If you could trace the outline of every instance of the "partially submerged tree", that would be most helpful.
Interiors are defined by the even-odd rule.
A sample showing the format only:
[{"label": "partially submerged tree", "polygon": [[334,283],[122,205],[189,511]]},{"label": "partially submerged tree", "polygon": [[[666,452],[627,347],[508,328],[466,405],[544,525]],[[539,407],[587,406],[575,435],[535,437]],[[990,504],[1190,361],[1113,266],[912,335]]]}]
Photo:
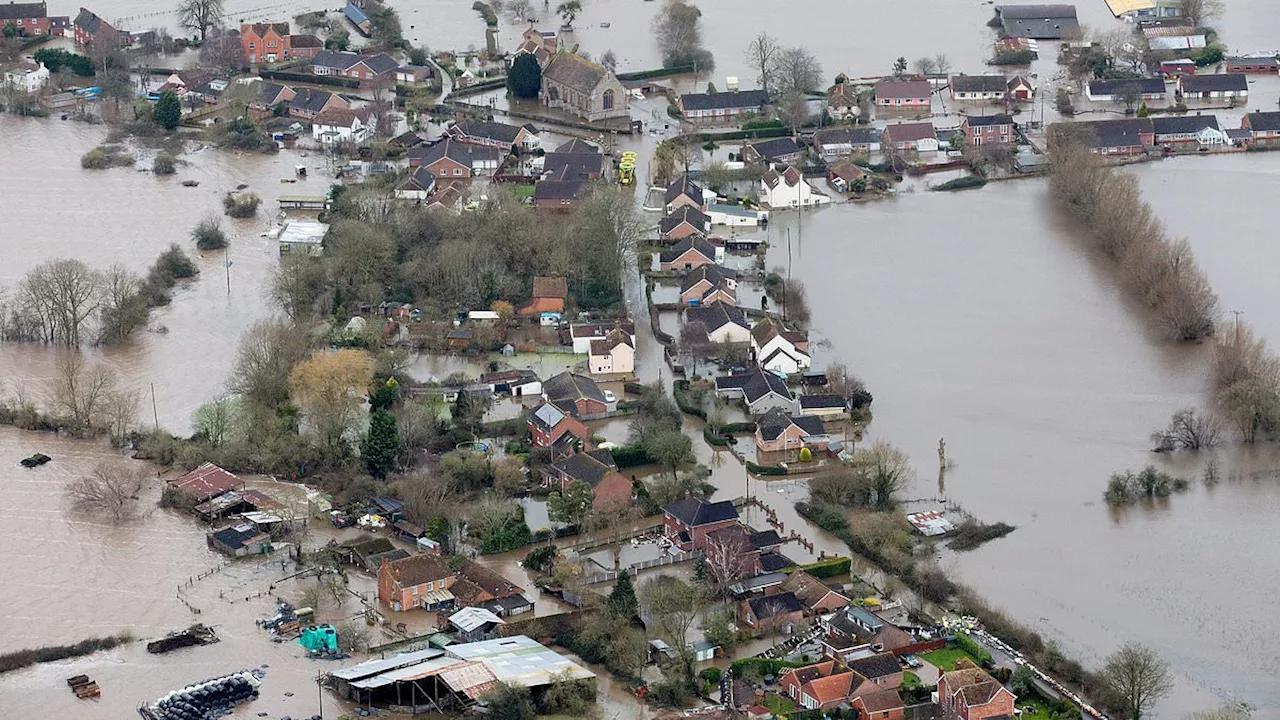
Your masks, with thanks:
[{"label": "partially submerged tree", "polygon": [[1174,413],[1167,428],[1152,434],[1152,439],[1158,451],[1187,450],[1195,451],[1215,447],[1219,443],[1221,426],[1215,417],[1203,412],[1198,412],[1193,408],[1185,408]]},{"label": "partially submerged tree", "polygon": [[1108,656],[1102,674],[1105,684],[1130,719],[1139,720],[1173,689],[1173,680],[1168,665],[1151,649],[1130,641]]},{"label": "partially submerged tree", "polygon": [[701,10],[685,0],[667,0],[654,19],[652,28],[662,59],[664,67],[674,67],[688,65],[695,65],[699,71],[711,70],[714,64],[712,54],[702,46]]},{"label": "partially submerged tree", "polygon": [[580,525],[587,514],[591,511],[595,497],[594,491],[590,484],[581,480],[575,480],[567,486],[563,492],[553,494],[548,498],[547,507],[549,520],[575,525]]},{"label": "partially submerged tree", "polygon": [[177,9],[181,26],[188,29],[197,34],[200,44],[204,42],[209,31],[220,26],[224,16],[224,0],[181,0]]},{"label": "partially submerged tree", "polygon": [[373,375],[373,359],[365,350],[341,349],[334,352],[320,351],[294,367],[287,379],[292,396],[305,415],[308,424],[318,436],[323,447],[334,456],[341,455],[345,449],[346,436],[353,428],[358,416],[363,393],[367,388]]},{"label": "partially submerged tree", "polygon": [[768,94],[774,89],[778,66],[778,57],[782,49],[777,40],[766,32],[760,32],[749,44],[745,53],[747,65],[755,72],[757,84]]},{"label": "partially submerged tree", "polygon": [[139,497],[149,473],[144,466],[120,463],[98,463],[90,474],[81,476],[68,485],[66,491],[73,504],[80,510],[104,514],[116,522],[122,522],[134,516],[138,510]]}]

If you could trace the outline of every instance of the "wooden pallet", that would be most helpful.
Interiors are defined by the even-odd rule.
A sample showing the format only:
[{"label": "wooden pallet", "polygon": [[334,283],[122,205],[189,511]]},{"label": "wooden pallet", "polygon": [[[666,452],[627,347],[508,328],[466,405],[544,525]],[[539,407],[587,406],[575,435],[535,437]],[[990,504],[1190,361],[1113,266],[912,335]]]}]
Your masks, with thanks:
[{"label": "wooden pallet", "polygon": [[67,679],[67,683],[77,698],[82,699],[99,697],[102,691],[96,682],[92,680],[86,675],[78,675]]}]

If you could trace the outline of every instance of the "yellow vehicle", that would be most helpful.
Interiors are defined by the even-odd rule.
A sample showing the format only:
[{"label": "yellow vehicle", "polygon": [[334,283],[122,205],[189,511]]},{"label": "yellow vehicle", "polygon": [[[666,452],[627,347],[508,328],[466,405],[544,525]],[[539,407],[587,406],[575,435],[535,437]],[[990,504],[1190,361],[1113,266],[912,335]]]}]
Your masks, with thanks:
[{"label": "yellow vehicle", "polygon": [[633,183],[635,178],[635,165],[634,160],[628,160],[624,159],[619,165],[618,172],[618,178],[621,185],[629,185]]}]

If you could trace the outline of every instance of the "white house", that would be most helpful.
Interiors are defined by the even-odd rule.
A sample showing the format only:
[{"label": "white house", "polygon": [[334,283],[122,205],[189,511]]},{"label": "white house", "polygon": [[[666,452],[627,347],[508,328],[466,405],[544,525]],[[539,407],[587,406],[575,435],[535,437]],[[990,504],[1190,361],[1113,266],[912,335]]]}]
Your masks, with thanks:
[{"label": "white house", "polygon": [[741,398],[747,405],[752,415],[762,415],[775,408],[790,414],[795,412],[795,397],[782,379],[774,374],[756,369],[745,374],[716,377],[716,394],[730,398]]},{"label": "white house", "polygon": [[368,116],[366,112],[335,108],[324,111],[313,119],[312,132],[313,139],[324,145],[329,145],[346,142],[360,143],[372,136],[373,126],[367,122]]},{"label": "white house", "polygon": [[751,330],[751,346],[752,354],[759,366],[764,370],[785,375],[794,375],[811,366],[812,361],[808,351],[808,342],[806,337],[799,333],[785,329],[769,317],[757,323]]},{"label": "white house", "polygon": [[619,330],[628,337],[632,348],[636,345],[636,338],[633,320],[625,319],[620,320],[592,323],[582,323],[570,325],[570,337],[574,354],[590,354],[592,343],[598,340],[605,339],[613,330]]},{"label": "white house", "polygon": [[754,227],[759,225],[763,213],[757,210],[745,208],[739,205],[717,204],[709,204],[707,211],[711,224],[716,225],[743,227],[749,226]]},{"label": "white house", "polygon": [[762,176],[759,192],[759,202],[772,209],[822,205],[830,202],[830,198],[814,190],[796,168],[788,166],[781,173],[773,167]]},{"label": "white house", "polygon": [[741,309],[724,303],[717,302],[710,305],[689,307],[685,312],[685,323],[690,324],[698,323],[704,328],[710,341],[719,344],[745,344],[750,342],[751,336],[750,328]]},{"label": "white house", "polygon": [[408,178],[395,189],[395,198],[405,200],[425,200],[435,188],[436,180],[433,174],[426,167],[418,167],[413,169]]},{"label": "white house", "polygon": [[634,341],[631,336],[619,329],[611,330],[604,339],[595,340],[590,343],[588,367],[591,375],[598,375],[633,373],[635,365],[635,354]]},{"label": "white house", "polygon": [[50,72],[42,63],[22,62],[15,66],[5,70],[4,79],[5,86],[21,90],[28,93],[38,91],[47,83],[50,77]]}]

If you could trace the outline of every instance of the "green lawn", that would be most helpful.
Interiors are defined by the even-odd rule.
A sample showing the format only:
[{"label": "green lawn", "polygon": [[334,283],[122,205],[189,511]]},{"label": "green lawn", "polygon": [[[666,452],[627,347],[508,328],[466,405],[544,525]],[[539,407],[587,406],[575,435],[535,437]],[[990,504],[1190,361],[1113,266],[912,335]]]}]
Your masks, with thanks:
[{"label": "green lawn", "polygon": [[527,185],[516,185],[512,186],[512,191],[516,197],[521,198],[532,197],[534,193],[534,184],[529,184]]},{"label": "green lawn", "polygon": [[762,699],[762,704],[771,711],[774,715],[778,715],[788,713],[795,709],[794,703],[787,698],[781,695],[770,693],[764,695]]},{"label": "green lawn", "polygon": [[910,671],[904,671],[903,678],[900,687],[903,689],[911,689],[922,686],[922,682],[916,674]]},{"label": "green lawn", "polygon": [[979,662],[957,647],[951,646],[942,649],[920,655],[922,659],[938,667],[944,672],[953,670],[956,664],[960,659],[967,658],[977,666]]}]

